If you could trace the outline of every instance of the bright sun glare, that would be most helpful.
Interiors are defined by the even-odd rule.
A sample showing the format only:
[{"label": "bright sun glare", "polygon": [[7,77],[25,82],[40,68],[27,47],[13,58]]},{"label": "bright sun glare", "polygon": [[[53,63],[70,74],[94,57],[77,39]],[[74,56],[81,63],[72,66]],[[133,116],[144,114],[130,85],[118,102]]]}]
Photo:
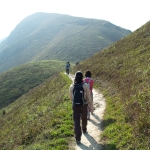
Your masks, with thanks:
[{"label": "bright sun glare", "polygon": [[108,21],[116,25],[129,30],[133,31],[135,30],[144,24],[149,20],[150,9],[149,8],[149,0],[137,0],[139,1],[131,0],[121,0],[123,1],[117,0],[64,0],[21,0],[23,1],[17,0],[2,0],[0,3],[0,18],[1,22],[0,27],[0,39],[4,38],[10,34],[10,33],[15,27],[19,22],[29,15],[38,12],[42,12],[55,13],[66,14],[70,15],[75,16],[90,18],[100,19]]}]

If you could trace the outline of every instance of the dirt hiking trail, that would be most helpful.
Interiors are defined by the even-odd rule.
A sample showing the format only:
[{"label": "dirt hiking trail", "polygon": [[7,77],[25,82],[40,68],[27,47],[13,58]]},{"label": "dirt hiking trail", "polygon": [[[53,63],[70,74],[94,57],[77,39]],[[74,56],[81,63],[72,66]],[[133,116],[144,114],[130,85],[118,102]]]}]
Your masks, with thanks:
[{"label": "dirt hiking trail", "polygon": [[[102,94],[97,91],[98,90],[93,89],[93,102],[95,110],[94,111],[94,115],[92,115],[90,116],[90,120],[88,120],[87,131],[87,133],[83,134],[82,133],[81,139],[81,143],[77,145],[75,142],[70,144],[70,150],[101,150],[102,147],[100,143],[100,134],[102,133],[101,124],[103,118],[104,112],[106,105],[105,100]],[[73,82],[74,78],[74,75],[70,75],[72,74],[68,75],[72,80]]]}]

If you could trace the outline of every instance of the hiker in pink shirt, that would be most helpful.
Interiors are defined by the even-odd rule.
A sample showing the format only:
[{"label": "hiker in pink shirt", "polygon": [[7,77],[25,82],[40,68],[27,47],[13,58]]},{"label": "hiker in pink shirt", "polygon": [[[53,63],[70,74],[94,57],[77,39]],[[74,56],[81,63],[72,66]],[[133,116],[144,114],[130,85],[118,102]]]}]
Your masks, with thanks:
[{"label": "hiker in pink shirt", "polygon": [[[83,82],[87,83],[89,87],[90,91],[90,93],[92,101],[92,107],[93,105],[93,94],[92,89],[93,91],[93,86],[94,82],[92,78],[91,80],[91,77],[92,75],[90,71],[86,71],[85,75],[85,79],[84,77]],[[90,111],[89,106],[87,109],[88,113],[87,111],[87,119],[90,120]],[[94,113],[92,112],[91,112],[92,115]]]}]

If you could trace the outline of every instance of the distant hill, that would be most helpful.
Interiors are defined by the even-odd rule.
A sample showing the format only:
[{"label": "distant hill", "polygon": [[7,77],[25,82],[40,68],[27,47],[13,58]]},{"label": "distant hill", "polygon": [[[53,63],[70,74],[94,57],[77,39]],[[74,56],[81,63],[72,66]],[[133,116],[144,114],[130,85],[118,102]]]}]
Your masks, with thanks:
[{"label": "distant hill", "polygon": [[0,72],[5,71],[13,67],[23,64],[27,62],[42,60],[52,59],[59,60],[75,62],[84,60],[105,47],[106,47],[131,33],[131,31],[122,28],[111,23],[107,21],[94,19],[90,19],[77,17],[73,17],[68,15],[55,14],[45,13],[36,13],[29,16],[22,20],[11,33],[5,41],[0,44]]},{"label": "distant hill", "polygon": [[[81,62],[74,68],[74,72],[81,70],[84,74],[86,70],[92,71],[92,77],[94,80],[94,87],[100,91],[106,99],[107,106],[104,114],[104,118],[97,118],[96,114],[94,114],[96,119],[100,120],[100,122],[97,126],[102,128],[103,130],[101,138],[101,143],[105,148],[103,149],[114,150],[136,150],[146,150],[150,149],[150,138],[149,134],[150,128],[150,101],[149,103],[150,95],[150,36],[150,21],[143,26],[128,36],[116,42],[82,62]],[[12,148],[17,149],[40,149],[47,150],[47,148],[52,149],[68,149],[68,145],[72,144],[73,130],[72,112],[71,103],[68,94],[68,89],[72,81],[67,76],[62,73],[57,73],[46,80],[41,84],[31,89],[9,105],[2,109],[0,109],[0,121],[1,125],[0,136],[0,149],[12,150]],[[34,67],[29,68],[30,64],[24,71],[24,65],[19,68],[17,67],[20,71],[16,71],[16,74],[6,72],[1,74],[1,83],[4,88],[11,87],[9,80],[13,79],[18,80],[15,84],[20,86],[19,82],[20,78],[23,87],[24,81],[22,76],[28,75],[27,80],[32,75],[33,80],[35,74],[39,73],[35,81],[28,83],[35,83],[45,74],[44,72],[52,65],[48,65],[47,61],[43,61],[47,64],[42,64],[40,65],[35,63]],[[44,69],[37,71],[40,66],[45,66],[49,66]],[[12,89],[8,90],[8,94],[10,95]],[[7,93],[2,93],[0,95],[6,95]],[[36,67],[36,71],[31,71]],[[5,84],[2,83],[5,79]],[[41,72],[43,75],[39,76]],[[15,74],[17,77],[13,78]]]},{"label": "distant hill", "polygon": [[81,63],[77,65],[74,71],[81,70],[84,72],[89,69],[92,73],[92,78],[94,78],[95,83],[95,87],[99,88],[103,93],[106,98],[107,106],[106,111],[104,117],[103,125],[104,131],[103,138],[106,144],[106,149],[115,150],[119,149],[123,150],[130,149],[150,149],[150,116],[149,118],[150,110],[150,21],[145,24],[145,25],[138,29],[127,37],[120,40],[108,47],[99,52],[90,58]]},{"label": "distant hill", "polygon": [[0,44],[2,41],[4,40],[0,40]]},{"label": "distant hill", "polygon": [[1,43],[2,42],[7,38],[4,38],[0,40],[0,51],[2,51],[3,50],[1,46],[2,46]]},{"label": "distant hill", "polygon": [[42,61],[30,63],[25,64],[11,69],[10,70],[0,74],[0,109],[9,105],[12,103],[21,96],[42,83],[47,79],[57,73],[64,70],[64,63],[66,62],[60,61],[49,60]]}]

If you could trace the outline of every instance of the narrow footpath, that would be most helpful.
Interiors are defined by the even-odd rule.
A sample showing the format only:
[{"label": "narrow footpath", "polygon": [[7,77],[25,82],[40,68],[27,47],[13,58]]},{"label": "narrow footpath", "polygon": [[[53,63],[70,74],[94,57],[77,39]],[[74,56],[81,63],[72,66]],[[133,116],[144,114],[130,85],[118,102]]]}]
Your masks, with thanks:
[{"label": "narrow footpath", "polygon": [[[100,137],[101,132],[102,134],[101,126],[101,122],[103,118],[104,112],[106,105],[105,100],[102,94],[100,93],[95,89],[93,89],[93,102],[95,110],[94,111],[94,115],[92,115],[90,116],[90,120],[88,120],[87,131],[87,133],[83,134],[82,135],[81,140],[81,144],[78,144],[78,146],[75,142],[70,144],[70,150],[101,150]],[[68,75],[72,80],[73,82],[74,78],[74,75],[70,75],[72,74]]]}]

